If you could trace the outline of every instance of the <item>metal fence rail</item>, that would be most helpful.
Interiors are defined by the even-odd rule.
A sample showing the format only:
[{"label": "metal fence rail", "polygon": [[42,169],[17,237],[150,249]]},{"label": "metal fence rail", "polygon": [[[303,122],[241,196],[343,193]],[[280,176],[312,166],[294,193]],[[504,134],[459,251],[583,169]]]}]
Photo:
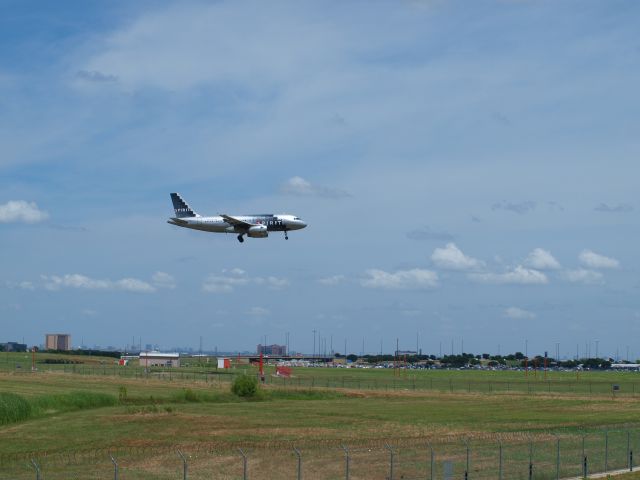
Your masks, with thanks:
[{"label": "metal fence rail", "polygon": [[50,454],[40,453],[0,456],[0,480],[78,478],[89,479],[108,478],[132,480],[162,479],[238,479],[379,480],[472,480],[533,480],[581,478],[598,473],[635,469],[634,452],[638,450],[640,436],[636,430],[611,430],[584,434],[552,433],[531,436],[507,434],[490,438],[411,440],[392,442],[370,442],[353,445],[318,446],[312,443],[264,448],[259,446],[239,448],[202,444],[173,447],[143,447],[80,451]]}]

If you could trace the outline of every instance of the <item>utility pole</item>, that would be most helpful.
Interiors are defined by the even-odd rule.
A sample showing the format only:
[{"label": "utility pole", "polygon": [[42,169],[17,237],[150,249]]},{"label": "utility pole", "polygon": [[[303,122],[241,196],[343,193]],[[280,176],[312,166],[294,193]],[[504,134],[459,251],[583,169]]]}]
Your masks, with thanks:
[{"label": "utility pole", "polygon": [[315,353],[316,339],[316,332],[317,332],[314,328],[313,333],[313,357],[315,357]]},{"label": "utility pole", "polygon": [[599,358],[599,340],[595,340],[595,344],[596,350],[595,349],[596,358]]}]

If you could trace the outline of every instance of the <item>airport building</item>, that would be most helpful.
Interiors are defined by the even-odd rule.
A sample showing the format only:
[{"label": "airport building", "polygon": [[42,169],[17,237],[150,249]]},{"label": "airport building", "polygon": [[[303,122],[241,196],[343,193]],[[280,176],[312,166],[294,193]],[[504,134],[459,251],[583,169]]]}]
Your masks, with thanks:
[{"label": "airport building", "polygon": [[48,350],[64,350],[66,351],[71,350],[71,334],[46,334],[45,341],[45,348]]},{"label": "airport building", "polygon": [[257,354],[270,355],[287,355],[286,346],[273,344],[274,345],[263,345],[259,344],[257,347]]},{"label": "airport building", "polygon": [[27,346],[26,344],[22,344],[15,342],[8,342],[4,343],[0,343],[0,351],[7,352],[26,352],[27,350]]},{"label": "airport building", "polygon": [[145,352],[140,352],[139,357],[140,366],[145,367],[180,367],[180,353]]}]

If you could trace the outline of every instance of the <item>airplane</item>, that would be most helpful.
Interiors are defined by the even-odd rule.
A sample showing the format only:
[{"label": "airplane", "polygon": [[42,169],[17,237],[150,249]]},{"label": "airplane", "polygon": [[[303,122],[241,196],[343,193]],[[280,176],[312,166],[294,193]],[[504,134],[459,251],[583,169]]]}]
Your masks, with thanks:
[{"label": "airplane", "polygon": [[244,235],[253,238],[267,238],[269,232],[284,232],[285,237],[288,241],[288,231],[303,229],[308,225],[298,217],[290,214],[276,214],[240,215],[234,216],[223,214],[215,216],[200,216],[186,203],[178,193],[170,193],[175,213],[175,217],[170,218],[166,223],[182,227],[209,232],[238,234],[237,238],[240,243],[244,242]]}]

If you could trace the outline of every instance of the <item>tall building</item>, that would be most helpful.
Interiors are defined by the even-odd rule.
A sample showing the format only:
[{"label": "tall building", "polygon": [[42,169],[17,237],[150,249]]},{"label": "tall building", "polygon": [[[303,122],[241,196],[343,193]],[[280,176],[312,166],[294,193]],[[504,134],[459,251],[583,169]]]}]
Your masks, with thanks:
[{"label": "tall building", "polygon": [[257,347],[257,354],[261,353],[265,355],[287,355],[286,346],[273,344],[274,345],[263,345],[259,344]]},{"label": "tall building", "polygon": [[71,350],[71,334],[46,334],[45,343],[45,348],[48,350]]}]

